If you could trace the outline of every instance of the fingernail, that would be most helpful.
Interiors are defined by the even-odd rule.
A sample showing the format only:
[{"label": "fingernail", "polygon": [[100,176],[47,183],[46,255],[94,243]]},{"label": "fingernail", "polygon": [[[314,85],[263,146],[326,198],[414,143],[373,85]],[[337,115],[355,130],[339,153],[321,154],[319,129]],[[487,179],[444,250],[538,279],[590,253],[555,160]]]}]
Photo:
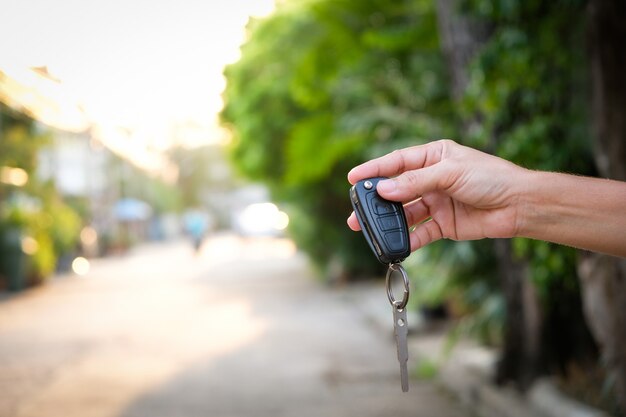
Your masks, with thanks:
[{"label": "fingernail", "polygon": [[395,191],[396,187],[396,184],[394,180],[388,179],[390,180],[384,180],[380,181],[377,185],[377,191],[385,193],[389,193]]}]

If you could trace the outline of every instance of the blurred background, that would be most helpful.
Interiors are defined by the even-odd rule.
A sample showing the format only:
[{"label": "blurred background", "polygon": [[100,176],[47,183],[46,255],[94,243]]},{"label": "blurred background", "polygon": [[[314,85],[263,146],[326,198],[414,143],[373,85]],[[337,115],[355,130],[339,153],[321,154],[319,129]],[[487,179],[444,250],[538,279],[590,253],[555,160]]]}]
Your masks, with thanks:
[{"label": "blurred background", "polygon": [[[396,149],[448,137],[531,168],[626,180],[626,4],[617,0],[342,0],[237,0],[220,4],[193,0],[175,1],[3,0],[0,30],[0,365],[0,416],[289,415],[383,415],[507,415],[504,410],[488,412],[476,383],[502,393],[507,408],[528,407],[529,415],[552,415],[567,406],[594,412],[623,417],[626,411],[626,261],[531,239],[437,242],[413,254],[403,263],[411,279],[410,370],[417,388],[401,397],[389,309],[382,284],[384,273],[360,233],[351,232],[344,223],[351,210],[346,174],[353,166]],[[463,366],[481,369],[473,391],[459,383]],[[552,402],[533,401],[549,391]]]}]

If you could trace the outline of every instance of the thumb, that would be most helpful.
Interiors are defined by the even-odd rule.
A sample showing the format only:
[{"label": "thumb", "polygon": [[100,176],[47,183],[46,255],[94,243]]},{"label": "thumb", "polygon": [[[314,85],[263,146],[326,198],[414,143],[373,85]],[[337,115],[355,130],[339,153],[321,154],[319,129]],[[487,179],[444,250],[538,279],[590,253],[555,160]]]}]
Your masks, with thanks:
[{"label": "thumb", "polygon": [[445,189],[446,178],[448,178],[447,171],[443,163],[439,163],[431,166],[415,170],[407,171],[396,177],[386,180],[380,181],[377,186],[378,193],[384,198],[389,200],[406,202],[414,200],[429,192]]}]

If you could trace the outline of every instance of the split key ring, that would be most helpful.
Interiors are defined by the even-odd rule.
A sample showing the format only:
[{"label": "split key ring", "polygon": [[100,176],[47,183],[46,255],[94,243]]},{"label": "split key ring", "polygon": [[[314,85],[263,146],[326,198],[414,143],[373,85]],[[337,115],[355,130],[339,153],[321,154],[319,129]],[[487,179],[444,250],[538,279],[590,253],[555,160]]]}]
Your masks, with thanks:
[{"label": "split key ring", "polygon": [[[388,268],[386,276],[386,287],[388,298],[393,307],[399,310],[401,310],[405,308],[408,302],[410,290],[410,285],[407,273],[401,264],[397,263],[391,263]],[[394,295],[391,286],[391,279],[393,272],[397,272],[396,271],[400,272],[402,277],[404,287],[403,291],[403,295],[401,300],[397,300]]]}]

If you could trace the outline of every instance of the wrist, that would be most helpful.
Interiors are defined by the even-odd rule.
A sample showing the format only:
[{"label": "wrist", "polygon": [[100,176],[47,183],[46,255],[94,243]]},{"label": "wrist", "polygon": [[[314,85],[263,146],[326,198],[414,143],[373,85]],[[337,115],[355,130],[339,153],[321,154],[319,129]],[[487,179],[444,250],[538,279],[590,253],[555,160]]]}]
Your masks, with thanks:
[{"label": "wrist", "polygon": [[545,234],[558,222],[561,215],[558,211],[560,208],[556,197],[564,192],[559,189],[557,174],[549,172],[525,170],[518,195],[517,202],[517,219],[515,236],[542,239]]}]

